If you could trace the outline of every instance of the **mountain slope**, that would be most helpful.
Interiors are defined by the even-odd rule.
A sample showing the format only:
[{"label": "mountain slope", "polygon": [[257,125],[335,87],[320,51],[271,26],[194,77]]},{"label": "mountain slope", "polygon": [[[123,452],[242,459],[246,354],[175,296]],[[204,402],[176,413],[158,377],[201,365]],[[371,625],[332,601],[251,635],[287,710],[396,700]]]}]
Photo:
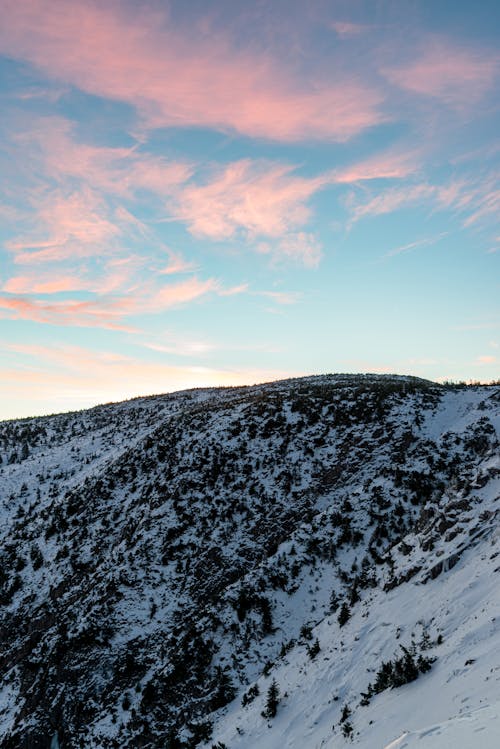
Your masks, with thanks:
[{"label": "mountain slope", "polygon": [[[200,390],[115,404],[79,413],[0,424],[2,452],[1,643],[0,736],[4,747],[176,747],[221,744],[231,747],[339,747],[351,742],[381,748],[408,732],[395,746],[412,746],[420,734],[450,736],[496,721],[499,598],[496,574],[499,483],[499,392],[495,387],[446,388],[413,377],[340,375],[308,378],[246,388]],[[396,689],[382,688],[381,665],[405,660],[403,644],[413,662],[430,666],[417,680]],[[281,694],[274,718],[263,718],[267,694],[274,678]],[[404,680],[412,668],[401,666]]]}]

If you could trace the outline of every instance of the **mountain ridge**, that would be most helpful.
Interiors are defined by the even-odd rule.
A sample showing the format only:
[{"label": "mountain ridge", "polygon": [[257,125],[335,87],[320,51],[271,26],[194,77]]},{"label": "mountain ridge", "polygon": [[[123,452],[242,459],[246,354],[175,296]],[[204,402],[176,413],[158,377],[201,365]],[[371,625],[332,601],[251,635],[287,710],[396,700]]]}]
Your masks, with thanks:
[{"label": "mountain ridge", "polygon": [[[498,523],[498,386],[454,388],[406,376],[370,375],[325,375],[236,388],[202,389],[136,399],[79,412],[0,423],[2,453],[2,630],[2,698],[0,702],[0,735],[5,747],[138,746],[157,747],[226,746],[340,746],[365,740],[365,715],[388,696],[387,689],[371,697],[369,706],[353,705],[370,682],[342,656],[343,667],[356,673],[356,686],[336,671],[335,678],[351,700],[321,698],[330,682],[323,678],[310,713],[323,709],[329,725],[317,717],[317,729],[286,728],[300,712],[292,694],[302,694],[294,669],[327,664],[340,633],[351,645],[364,639],[355,628],[369,599],[374,612],[405,591],[425,590],[470,568],[478,549],[492,543]],[[262,718],[264,692],[277,676],[295,690],[279,702],[275,719]],[[436,663],[411,686],[393,690],[394,696],[434,677],[445,643],[428,648]],[[415,621],[415,642],[440,637],[435,625],[417,626]],[[241,707],[241,698],[256,684],[261,694]],[[342,627],[338,620],[344,603],[350,615]],[[392,659],[402,652],[394,635]],[[341,720],[346,703],[352,715]]]}]

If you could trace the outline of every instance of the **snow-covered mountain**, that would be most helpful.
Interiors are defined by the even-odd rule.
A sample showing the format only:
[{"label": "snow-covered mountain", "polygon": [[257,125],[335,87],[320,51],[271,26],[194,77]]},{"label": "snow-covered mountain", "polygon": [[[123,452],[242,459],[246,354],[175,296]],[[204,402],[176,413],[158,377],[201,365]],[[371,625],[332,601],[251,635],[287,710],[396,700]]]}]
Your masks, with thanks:
[{"label": "snow-covered mountain", "polygon": [[108,405],[82,412],[0,423],[0,746],[5,748],[110,747],[268,749],[364,748],[495,749],[500,745],[500,454],[500,389],[496,386],[443,386],[409,376],[340,375],[304,378],[251,387],[196,390]]}]

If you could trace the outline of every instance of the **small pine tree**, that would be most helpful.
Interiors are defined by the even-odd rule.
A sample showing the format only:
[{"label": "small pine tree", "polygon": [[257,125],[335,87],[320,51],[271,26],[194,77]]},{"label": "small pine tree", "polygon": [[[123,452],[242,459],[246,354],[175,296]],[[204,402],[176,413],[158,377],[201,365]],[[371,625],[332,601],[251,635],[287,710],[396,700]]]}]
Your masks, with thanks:
[{"label": "small pine tree", "polygon": [[271,607],[269,600],[264,596],[262,596],[259,601],[259,603],[262,615],[262,626],[264,634],[271,634],[274,632]]},{"label": "small pine tree", "polygon": [[338,622],[340,627],[342,627],[346,624],[349,619],[351,615],[350,610],[346,602],[344,601],[341,608],[338,618]]},{"label": "small pine tree", "polygon": [[274,678],[267,692],[266,705],[265,709],[262,713],[263,717],[271,719],[275,717],[277,712],[277,708],[280,700],[279,686]]}]

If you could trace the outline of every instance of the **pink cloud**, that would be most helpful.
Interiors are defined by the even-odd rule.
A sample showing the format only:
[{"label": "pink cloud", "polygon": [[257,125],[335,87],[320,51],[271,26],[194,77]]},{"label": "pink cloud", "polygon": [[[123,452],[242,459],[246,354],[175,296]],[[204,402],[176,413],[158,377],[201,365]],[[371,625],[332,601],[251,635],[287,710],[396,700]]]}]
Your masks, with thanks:
[{"label": "pink cloud", "polygon": [[378,154],[333,173],[332,180],[340,184],[346,184],[377,179],[401,179],[417,171],[419,154],[412,150],[400,151],[393,150]]},{"label": "pink cloud", "polygon": [[68,259],[76,257],[89,257],[109,252],[113,242],[121,233],[120,228],[108,218],[108,209],[103,200],[88,188],[66,195],[60,191],[49,195],[35,198],[36,215],[33,221],[36,227],[30,232],[6,242],[7,249],[13,253],[17,263],[35,263]]},{"label": "pink cloud", "polygon": [[300,300],[302,296],[302,292],[276,291],[263,291],[259,292],[254,292],[258,295],[266,298],[271,300],[277,304],[286,306],[296,304]]},{"label": "pink cloud", "polygon": [[475,209],[464,221],[464,226],[470,226],[486,218],[492,217],[496,220],[500,214],[500,189],[495,189],[480,195]]},{"label": "pink cloud", "polygon": [[219,283],[214,279],[210,279],[202,281],[194,277],[176,284],[165,285],[143,299],[138,305],[137,312],[157,312],[190,302],[205,296],[211,292],[216,292],[219,288]]},{"label": "pink cloud", "polygon": [[356,221],[366,216],[375,216],[391,213],[402,208],[428,204],[434,210],[451,209],[462,215],[462,225],[467,228],[480,223],[486,225],[494,221],[500,213],[500,192],[496,184],[495,176],[483,176],[482,179],[472,178],[451,179],[448,183],[437,185],[426,183],[414,183],[383,190],[376,194],[363,193],[361,197],[352,192],[345,201],[352,217],[351,221]]},{"label": "pink cloud", "polygon": [[10,297],[0,296],[0,308],[9,319],[20,319],[54,325],[92,327],[98,327],[131,332],[135,332],[135,328],[121,324],[119,321],[127,311],[128,303],[126,299],[120,299],[112,301],[78,301],[74,300],[53,302],[48,302],[20,297]]},{"label": "pink cloud", "polygon": [[464,215],[463,226],[470,227],[480,222],[485,224],[489,221],[496,221],[500,212],[500,192],[497,175],[483,175],[481,179],[454,179],[447,185],[440,186],[436,192],[439,205],[447,208],[451,208]]},{"label": "pink cloud", "polygon": [[462,215],[462,226],[469,227],[478,223],[487,223],[495,220],[500,211],[500,192],[494,184],[495,180],[485,177],[481,180],[453,179],[448,184],[438,185],[423,183],[407,184],[381,191],[377,194],[367,197],[364,193],[361,199],[353,193],[347,198],[346,204],[351,213],[352,220],[356,221],[363,217],[387,214],[403,208],[426,204],[431,205],[433,210],[451,209]]},{"label": "pink cloud", "polygon": [[386,190],[360,203],[353,195],[347,200],[347,204],[351,211],[352,220],[355,221],[366,216],[376,216],[391,213],[404,207],[421,204],[437,194],[434,186],[426,184],[415,184]]},{"label": "pink cloud", "polygon": [[335,21],[330,24],[332,28],[339,37],[355,37],[366,33],[372,29],[372,26],[363,24],[341,21]]},{"label": "pink cloud", "polygon": [[[321,248],[313,235],[298,231],[311,217],[307,201],[318,191],[331,183],[346,184],[377,179],[401,179],[416,170],[418,155],[415,151],[389,150],[342,169],[307,178],[294,175],[292,166],[263,161],[241,160],[222,167],[203,183],[194,183],[195,166],[179,162],[169,162],[149,154],[140,153],[138,148],[112,148],[92,146],[74,141],[73,123],[61,118],[40,118],[31,131],[18,134],[17,141],[51,178],[59,181],[61,188],[41,198],[36,217],[38,232],[45,226],[45,236],[27,235],[11,241],[8,247],[16,253],[17,262],[44,262],[72,257],[114,252],[119,236],[128,236],[130,230],[156,244],[157,239],[150,229],[122,205],[112,207],[95,192],[108,193],[115,198],[131,198],[138,190],[148,190],[165,200],[175,219],[184,221],[193,234],[214,240],[242,237],[248,240],[270,237],[280,240],[271,244],[261,241],[255,249],[274,258],[289,259],[309,267],[317,266],[321,258]],[[166,248],[173,260],[160,272],[167,274],[194,270],[193,266],[177,257]],[[63,188],[74,179],[81,181],[81,189],[66,195]]]},{"label": "pink cloud", "polygon": [[[55,325],[89,327],[98,327],[137,332],[135,327],[122,323],[122,319],[137,315],[154,314],[195,301],[219,289],[219,283],[213,279],[203,281],[196,278],[190,278],[183,282],[158,287],[148,286],[137,288],[125,295],[86,300],[65,300],[50,301],[20,296],[10,296],[0,295],[0,308],[9,319],[21,319]],[[32,278],[17,277],[11,287],[29,289],[34,292],[34,282]],[[57,280],[54,280],[52,292],[57,289]],[[51,288],[50,282],[46,282],[46,289]],[[38,293],[52,293],[48,291],[42,292],[38,289]]]},{"label": "pink cloud", "polygon": [[500,212],[500,192],[497,187],[495,177],[484,176],[481,180],[468,178],[453,179],[443,185],[434,185],[426,183],[417,183],[384,190],[378,194],[361,201],[352,194],[346,201],[354,220],[370,215],[383,215],[406,207],[429,203],[434,210],[451,209],[462,215],[462,225],[467,228],[480,222],[486,224],[495,220]]},{"label": "pink cloud", "polygon": [[313,234],[304,232],[292,232],[273,243],[269,242],[260,242],[256,247],[257,251],[263,254],[269,254],[275,260],[279,262],[290,261],[304,265],[306,267],[313,268],[319,265],[322,255],[322,247],[320,243]]},{"label": "pink cloud", "polygon": [[463,179],[460,180],[454,179],[447,184],[440,187],[438,195],[438,200],[441,205],[446,208],[454,206],[458,206],[463,208],[472,201],[472,195],[469,193],[464,194],[464,192],[467,188],[467,181]]},{"label": "pink cloud", "polygon": [[498,70],[499,57],[487,52],[453,46],[444,39],[434,37],[428,39],[419,56],[406,64],[399,61],[396,67],[382,69],[383,73],[391,83],[412,93],[437,98],[454,107],[462,107],[478,101],[492,86]]},{"label": "pink cloud", "polygon": [[170,253],[170,259],[168,265],[161,269],[158,273],[165,275],[171,275],[181,273],[192,272],[197,269],[196,265],[190,262],[185,260],[178,254]]},{"label": "pink cloud", "polygon": [[108,259],[98,274],[90,277],[82,288],[89,291],[104,295],[121,292],[128,292],[138,287],[137,283],[138,274],[142,267],[144,261],[142,257],[128,253],[126,257],[119,257]]},{"label": "pink cloud", "polygon": [[200,126],[239,132],[246,135],[288,141],[319,138],[343,141],[385,120],[381,111],[382,95],[375,87],[364,83],[338,65],[332,82],[304,81],[292,76],[277,56],[268,51],[236,47],[221,35],[203,36],[196,28],[176,29],[166,15],[147,6],[127,5],[110,0],[102,5],[91,0],[69,3],[53,0],[4,2],[2,24],[0,28],[0,49],[4,54],[31,62],[49,75],[93,94],[131,103],[138,109],[149,126]]},{"label": "pink cloud", "polygon": [[266,236],[278,237],[303,224],[309,219],[310,212],[306,202],[315,192],[328,183],[328,177],[304,178],[292,174],[293,167],[263,162],[254,162],[247,159],[229,164],[210,182],[202,185],[189,185],[179,191],[172,206],[172,210],[176,218],[187,223],[189,229],[194,235],[217,239],[228,239],[243,231],[246,237]]},{"label": "pink cloud", "polygon": [[219,295],[222,296],[233,296],[248,292],[249,286],[246,282],[229,288],[220,290]]},{"label": "pink cloud", "polygon": [[[43,263],[103,255],[110,256],[120,251],[120,242],[131,233],[159,247],[160,243],[152,230],[116,201],[147,188],[165,201],[174,218],[186,223],[192,234],[215,240],[238,236],[250,240],[260,237],[282,238],[272,248],[262,245],[260,249],[273,255],[292,258],[312,267],[318,264],[322,252],[314,236],[294,231],[307,222],[311,214],[306,201],[318,190],[336,180],[337,176],[330,173],[310,178],[298,177],[291,166],[262,161],[241,160],[219,168],[210,179],[198,184],[192,181],[194,167],[181,163],[167,163],[131,149],[102,148],[74,142],[71,123],[61,118],[39,120],[34,133],[26,132],[17,137],[18,146],[25,146],[31,158],[50,179],[59,181],[59,188],[31,194],[35,214],[29,218],[35,229],[10,241],[7,246],[14,254],[16,263]],[[172,260],[160,273],[170,274],[195,270],[193,266],[165,247]],[[75,185],[75,179],[81,183],[78,190]],[[111,199],[104,199],[103,194],[111,195]]]},{"label": "pink cloud", "polygon": [[29,130],[22,130],[15,136],[13,145],[18,147],[24,156],[28,155],[30,160],[40,165],[41,170],[52,179],[66,185],[69,178],[75,178],[85,183],[93,190],[99,190],[107,194],[131,197],[139,191],[144,190],[163,196],[170,194],[174,188],[187,181],[194,171],[192,165],[183,161],[170,161],[162,157],[142,152],[138,147],[124,148],[100,146],[79,142],[75,139],[73,122],[61,117],[41,117],[32,123]]},{"label": "pink cloud", "polygon": [[82,289],[82,279],[75,276],[61,276],[57,278],[47,278],[43,280],[38,276],[30,276],[26,275],[13,277],[8,280],[3,287],[3,291],[13,294],[50,294],[62,292],[73,291]]},{"label": "pink cloud", "polygon": [[63,292],[80,291],[86,291],[106,295],[117,291],[127,286],[130,288],[130,283],[132,276],[142,261],[141,258],[132,255],[126,258],[118,258],[107,261],[93,277],[82,271],[78,274],[72,275],[54,275],[54,271],[49,271],[34,273],[11,277],[3,286],[3,291],[12,294],[55,294]]}]

